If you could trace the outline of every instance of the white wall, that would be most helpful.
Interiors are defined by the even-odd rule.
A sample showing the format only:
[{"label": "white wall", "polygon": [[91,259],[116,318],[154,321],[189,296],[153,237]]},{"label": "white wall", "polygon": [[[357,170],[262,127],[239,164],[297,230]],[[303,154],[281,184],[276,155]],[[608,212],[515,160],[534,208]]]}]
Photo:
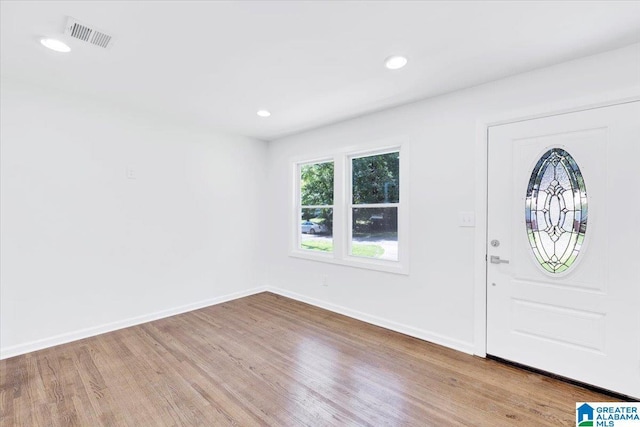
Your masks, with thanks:
[{"label": "white wall", "polygon": [[[273,211],[269,223],[272,248],[268,253],[268,283],[281,292],[468,352],[474,350],[474,228],[458,228],[458,211],[479,211],[485,206],[475,206],[477,154],[476,126],[478,119],[527,110],[554,108],[572,100],[640,88],[640,44],[626,48],[566,63],[318,129],[272,142],[269,147],[269,197]],[[399,137],[410,144],[411,158],[401,160],[410,162],[410,276],[376,272],[289,257],[290,208],[292,203],[291,159],[307,156],[311,159],[322,156],[341,146],[366,144],[378,140],[388,141]],[[328,287],[320,286],[322,275],[328,276]]]},{"label": "white wall", "polygon": [[[0,356],[6,357],[250,293],[254,287],[267,283],[277,291],[469,352],[473,351],[474,323],[474,229],[457,227],[457,212],[485,209],[475,205],[476,121],[480,118],[563,104],[568,100],[640,87],[640,44],[623,49],[567,63],[318,129],[267,144],[253,139],[219,134],[105,104],[6,79],[2,79],[0,151]],[[402,276],[288,257],[292,197],[291,158],[324,156],[335,148],[397,139],[410,143],[410,275]],[[126,167],[133,168],[137,179],[126,179]],[[319,286],[324,275],[328,276],[328,287]]]},{"label": "white wall", "polygon": [[[1,236],[0,339],[2,358],[191,308],[209,304],[264,284],[262,270],[264,206],[267,143],[247,138],[217,134],[130,111],[124,106],[111,106],[3,78],[1,113]],[[126,179],[126,167],[132,167],[136,179]]]}]

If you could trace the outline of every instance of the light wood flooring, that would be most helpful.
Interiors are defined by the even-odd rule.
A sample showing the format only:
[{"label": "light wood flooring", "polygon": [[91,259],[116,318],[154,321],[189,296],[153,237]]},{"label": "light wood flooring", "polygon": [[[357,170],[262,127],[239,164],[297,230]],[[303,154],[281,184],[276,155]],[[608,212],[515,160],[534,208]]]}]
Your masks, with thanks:
[{"label": "light wood flooring", "polygon": [[609,401],[614,399],[564,382],[496,362],[464,354],[267,292],[211,307],[0,361],[0,425],[5,426],[358,426],[575,426],[575,401]]}]

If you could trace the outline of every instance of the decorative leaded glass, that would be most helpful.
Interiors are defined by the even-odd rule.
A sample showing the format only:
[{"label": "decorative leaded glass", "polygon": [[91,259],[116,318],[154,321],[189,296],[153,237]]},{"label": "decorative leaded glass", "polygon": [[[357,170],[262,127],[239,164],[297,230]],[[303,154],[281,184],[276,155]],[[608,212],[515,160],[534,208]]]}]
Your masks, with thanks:
[{"label": "decorative leaded glass", "polygon": [[526,226],[530,245],[539,264],[549,273],[560,273],[566,271],[576,260],[584,241],[587,223],[587,197],[585,183],[581,172],[573,157],[565,149],[553,148],[544,153],[533,169],[527,190],[525,210]]}]

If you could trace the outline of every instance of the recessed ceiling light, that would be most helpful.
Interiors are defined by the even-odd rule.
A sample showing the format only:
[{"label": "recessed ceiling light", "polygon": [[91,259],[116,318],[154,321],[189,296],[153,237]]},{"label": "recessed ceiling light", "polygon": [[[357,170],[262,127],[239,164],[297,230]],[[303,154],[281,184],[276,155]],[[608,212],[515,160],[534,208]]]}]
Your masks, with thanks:
[{"label": "recessed ceiling light", "polygon": [[259,110],[258,112],[257,110],[257,115],[265,118],[271,116],[271,113],[267,110]]},{"label": "recessed ceiling light", "polygon": [[66,53],[71,51],[70,47],[64,43],[56,39],[48,38],[44,38],[40,40],[41,44],[48,48],[57,52],[59,52]]},{"label": "recessed ceiling light", "polygon": [[385,64],[386,68],[393,70],[399,69],[403,67],[407,64],[407,58],[403,56],[390,56],[385,60]]}]

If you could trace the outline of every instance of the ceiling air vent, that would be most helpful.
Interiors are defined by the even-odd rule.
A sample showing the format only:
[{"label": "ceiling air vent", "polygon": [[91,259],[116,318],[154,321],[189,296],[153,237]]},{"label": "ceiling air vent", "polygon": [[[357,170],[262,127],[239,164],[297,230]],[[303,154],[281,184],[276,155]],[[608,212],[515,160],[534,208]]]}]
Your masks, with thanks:
[{"label": "ceiling air vent", "polygon": [[113,37],[95,28],[80,22],[74,18],[68,17],[64,32],[64,34],[91,44],[104,48],[109,48],[113,43]]}]

